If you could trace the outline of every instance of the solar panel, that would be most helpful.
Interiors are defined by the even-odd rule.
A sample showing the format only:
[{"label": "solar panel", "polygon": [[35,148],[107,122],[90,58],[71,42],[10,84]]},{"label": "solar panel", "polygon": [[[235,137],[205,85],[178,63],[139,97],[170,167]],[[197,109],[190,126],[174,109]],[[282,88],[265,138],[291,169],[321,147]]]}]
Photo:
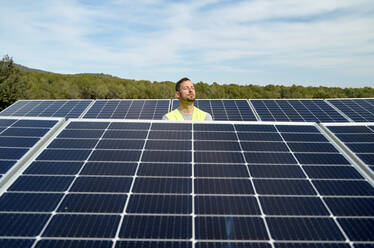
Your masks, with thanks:
[{"label": "solar panel", "polygon": [[351,119],[356,122],[373,122],[374,120],[374,98],[369,98],[367,99],[332,99],[326,100],[329,102],[341,111],[347,116]]},{"label": "solar panel", "polygon": [[[194,105],[202,110],[211,114],[214,121],[215,120],[223,120],[238,121],[255,121],[257,120],[248,103],[247,100],[222,99],[219,100],[209,99],[198,99],[200,100],[195,100]],[[179,107],[179,100],[174,99],[172,103],[172,110],[173,110]]]},{"label": "solar panel", "polygon": [[90,109],[86,113],[83,118],[104,119],[136,119],[157,120],[161,120],[163,115],[169,112],[170,100],[163,99],[165,100],[96,100]]},{"label": "solar panel", "polygon": [[360,124],[338,125],[327,125],[326,127],[342,142],[364,163],[374,172],[374,123],[364,123]]},{"label": "solar panel", "polygon": [[0,116],[18,116],[41,117],[56,117],[75,118],[79,118],[86,109],[94,100],[19,100],[1,112],[0,111]]},{"label": "solar panel", "polygon": [[295,122],[347,122],[349,121],[323,100],[305,99],[303,100],[250,100],[251,103],[262,121],[284,121],[288,122],[292,121]]},{"label": "solar panel", "polygon": [[[10,245],[25,245],[37,247],[61,246],[162,247],[207,247],[345,247],[374,244],[373,215],[374,188],[345,155],[317,126],[309,123],[269,124],[250,122],[181,122],[110,120],[77,120],[69,120],[28,164],[22,174],[2,190],[0,198],[1,244]],[[321,151],[320,145],[327,149]]]},{"label": "solar panel", "polygon": [[0,117],[0,179],[19,163],[20,160],[24,159],[26,155],[57,123],[60,119],[30,119],[26,118]]}]

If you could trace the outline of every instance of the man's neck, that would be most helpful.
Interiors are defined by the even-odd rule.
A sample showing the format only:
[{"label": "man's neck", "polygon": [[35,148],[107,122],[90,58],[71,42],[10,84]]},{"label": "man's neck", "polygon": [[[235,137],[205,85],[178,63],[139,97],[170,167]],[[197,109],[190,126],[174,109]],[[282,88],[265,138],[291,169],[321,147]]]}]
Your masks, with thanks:
[{"label": "man's neck", "polygon": [[180,101],[180,104],[179,109],[182,113],[187,114],[191,114],[193,113],[194,107],[193,102],[191,103],[187,103]]}]

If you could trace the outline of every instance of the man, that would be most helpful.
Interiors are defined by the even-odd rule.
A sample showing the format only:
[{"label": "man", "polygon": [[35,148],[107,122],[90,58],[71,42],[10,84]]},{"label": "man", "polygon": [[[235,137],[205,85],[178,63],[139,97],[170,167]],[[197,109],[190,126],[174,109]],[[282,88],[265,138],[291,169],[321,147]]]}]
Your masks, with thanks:
[{"label": "man", "polygon": [[195,91],[194,86],[190,79],[185,77],[179,80],[176,84],[176,90],[175,95],[179,100],[180,104],[179,108],[176,109],[164,115],[162,119],[165,120],[192,120],[197,121],[212,120],[212,116],[208,113],[201,110],[194,106],[195,95]]}]

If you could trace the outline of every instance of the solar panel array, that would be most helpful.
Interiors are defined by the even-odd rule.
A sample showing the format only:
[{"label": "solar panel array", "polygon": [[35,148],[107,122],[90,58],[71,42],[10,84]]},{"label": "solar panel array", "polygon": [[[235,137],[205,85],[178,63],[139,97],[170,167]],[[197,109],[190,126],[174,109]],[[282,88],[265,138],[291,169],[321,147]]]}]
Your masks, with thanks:
[{"label": "solar panel array", "polygon": [[315,125],[307,124],[268,124],[240,122],[180,123],[156,121],[71,120],[40,153],[0,197],[0,246],[51,247],[85,246],[90,247],[187,247],[191,248],[230,247],[350,247],[372,247],[374,242],[374,189],[342,153]]},{"label": "solar panel array", "polygon": [[332,104],[341,111],[347,116],[351,119],[356,122],[374,122],[374,99],[373,98],[369,99],[332,99],[326,100]]},{"label": "solar panel array", "polygon": [[[227,100],[219,99],[221,100],[202,99],[198,99],[200,100],[195,100],[194,105],[202,110],[211,114],[214,121],[215,120],[220,120],[241,121],[255,121],[257,120],[248,103],[247,100]],[[173,110],[179,107],[179,100],[173,100],[172,106],[172,110]]]},{"label": "solar panel array", "polygon": [[163,115],[169,112],[170,102],[171,101],[163,99],[165,100],[96,100],[94,104],[82,118],[107,119],[145,119],[152,120],[157,119],[161,120]]},{"label": "solar panel array", "polygon": [[41,117],[56,117],[75,118],[79,118],[86,109],[92,102],[92,100],[19,100],[1,112],[0,111],[0,116],[18,116]]},{"label": "solar panel array", "polygon": [[57,120],[43,120],[21,119],[23,118],[16,119],[4,118],[0,118],[0,178],[10,170],[32,147],[57,123]]},{"label": "solar panel array", "polygon": [[257,113],[262,121],[282,121],[307,122],[347,122],[349,121],[323,100],[250,100]]},{"label": "solar panel array", "polygon": [[350,124],[352,125],[340,125],[336,126],[332,125],[326,127],[341,141],[355,154],[367,165],[374,171],[374,123],[371,123],[367,125]]}]

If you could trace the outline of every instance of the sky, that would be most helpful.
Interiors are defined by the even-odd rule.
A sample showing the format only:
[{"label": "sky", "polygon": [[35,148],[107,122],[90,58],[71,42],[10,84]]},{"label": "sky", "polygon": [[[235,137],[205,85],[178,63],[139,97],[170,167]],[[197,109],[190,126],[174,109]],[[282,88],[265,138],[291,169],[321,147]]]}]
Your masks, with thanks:
[{"label": "sky", "polygon": [[177,81],[187,75],[193,82],[249,84],[263,85],[267,84],[340,87],[374,87],[374,7],[373,0],[237,0],[200,0],[196,1],[180,0],[74,0],[54,1],[40,0],[36,1],[17,0],[2,2],[0,6],[0,56],[9,55],[16,63],[33,68],[59,73],[102,73],[129,79],[157,81]]}]

